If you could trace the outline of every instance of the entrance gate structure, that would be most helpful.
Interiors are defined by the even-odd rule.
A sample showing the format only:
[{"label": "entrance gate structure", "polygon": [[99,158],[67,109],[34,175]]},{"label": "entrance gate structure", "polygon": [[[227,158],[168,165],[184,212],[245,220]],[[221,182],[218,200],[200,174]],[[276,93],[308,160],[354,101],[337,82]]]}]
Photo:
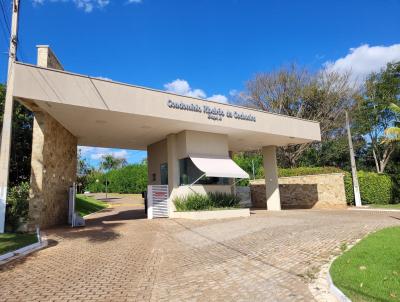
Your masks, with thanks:
[{"label": "entrance gate structure", "polygon": [[[31,110],[35,116],[33,128],[31,188],[29,211],[30,226],[39,225],[43,228],[58,224],[65,224],[68,220],[68,188],[76,181],[77,157],[77,146],[106,147],[148,151],[148,184],[152,186],[149,200],[153,199],[152,216],[166,216],[174,210],[172,198],[194,193],[222,192],[227,193],[234,191],[235,178],[248,177],[247,173],[239,168],[232,160],[232,155],[236,152],[260,150],[263,154],[266,189],[267,210],[280,210],[280,200],[276,159],[276,147],[313,142],[321,139],[319,123],[258,110],[141,87],[64,71],[62,66],[48,46],[38,46],[38,64],[34,65],[16,62],[11,66],[14,75],[13,98]],[[207,179],[190,186],[203,173]],[[1,212],[0,223],[4,223],[4,212]],[[7,171],[0,171],[2,179]],[[165,206],[166,195],[168,202]]]}]

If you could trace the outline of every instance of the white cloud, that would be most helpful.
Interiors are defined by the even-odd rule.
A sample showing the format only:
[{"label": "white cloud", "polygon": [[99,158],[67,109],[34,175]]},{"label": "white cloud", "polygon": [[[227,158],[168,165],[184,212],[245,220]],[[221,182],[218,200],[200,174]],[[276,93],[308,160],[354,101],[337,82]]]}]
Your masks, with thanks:
[{"label": "white cloud", "polygon": [[229,95],[233,97],[237,96],[239,93],[239,91],[235,89],[231,89],[229,92]]},{"label": "white cloud", "polygon": [[164,84],[164,88],[169,92],[174,93],[181,95],[193,97],[198,98],[207,99],[223,103],[227,103],[228,101],[227,97],[223,95],[219,94],[212,95],[212,96],[207,98],[207,96],[203,89],[195,89],[191,88],[189,84],[186,80],[181,79],[177,79],[169,83]]},{"label": "white cloud", "polygon": [[400,60],[400,44],[394,44],[390,46],[369,46],[367,43],[356,48],[351,48],[346,56],[340,58],[333,62],[329,61],[324,64],[329,71],[333,71],[341,73],[350,72],[352,73],[352,78],[355,83],[359,83],[365,79],[368,74],[380,71],[389,62]]},{"label": "white cloud", "polygon": [[79,146],[79,149],[83,157],[88,157],[93,160],[99,160],[105,155],[111,155],[117,158],[126,158],[128,155],[128,151],[123,149],[119,150],[112,149],[100,147],[93,147]]},{"label": "white cloud", "polygon": [[206,98],[209,100],[218,102],[223,103],[228,103],[228,100],[226,96],[219,94],[215,94],[217,95],[211,95],[213,96]]},{"label": "white cloud", "polygon": [[110,78],[101,76],[96,76],[98,77],[94,77],[94,78],[102,80],[110,81],[114,81]]},{"label": "white cloud", "polygon": [[136,3],[137,4],[142,3],[142,0],[128,0],[127,3],[129,4]]},{"label": "white cloud", "polygon": [[189,84],[186,80],[178,79],[177,79],[172,82],[165,84],[164,87],[168,92],[170,92],[182,95],[194,97],[199,98],[206,98],[206,95],[204,91],[200,89],[192,89]]},{"label": "white cloud", "polygon": [[69,2],[74,3],[76,7],[88,13],[92,12],[95,9],[100,9],[105,7],[109,5],[110,4],[110,0],[32,0],[33,5],[42,5],[48,2],[53,3],[64,3]]}]

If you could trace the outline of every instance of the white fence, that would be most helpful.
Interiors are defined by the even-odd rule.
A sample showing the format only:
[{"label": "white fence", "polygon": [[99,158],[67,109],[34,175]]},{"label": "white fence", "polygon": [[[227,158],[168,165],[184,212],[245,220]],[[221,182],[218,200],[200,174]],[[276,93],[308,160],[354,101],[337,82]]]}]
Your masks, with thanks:
[{"label": "white fence", "polygon": [[74,182],[73,184],[69,189],[69,203],[68,223],[73,227],[81,226],[85,226],[85,220],[79,214],[75,212],[76,192],[76,185]]},{"label": "white fence", "polygon": [[149,185],[148,188],[147,198],[148,206],[148,210],[147,215],[148,219],[158,218],[163,217],[169,217],[168,200],[168,196],[169,194],[168,189],[168,185]]}]

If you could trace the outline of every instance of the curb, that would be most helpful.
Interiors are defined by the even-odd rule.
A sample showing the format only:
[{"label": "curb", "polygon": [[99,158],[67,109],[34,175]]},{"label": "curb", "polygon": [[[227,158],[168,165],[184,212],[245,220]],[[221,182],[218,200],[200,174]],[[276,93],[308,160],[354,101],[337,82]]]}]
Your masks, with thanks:
[{"label": "curb", "polygon": [[[327,276],[327,280],[329,285],[329,289],[330,293],[336,297],[340,302],[351,302],[351,301],[340,289],[335,286],[332,280],[330,273],[330,268],[331,266],[330,264]],[[332,262],[331,264],[334,262],[332,260]]]},{"label": "curb", "polygon": [[19,259],[28,255],[45,247],[47,247],[48,243],[47,238],[44,236],[40,238],[40,241],[29,245],[18,249],[14,251],[9,252],[2,255],[0,255],[0,266],[14,260]]},{"label": "curb", "polygon": [[353,211],[361,211],[378,212],[400,212],[400,209],[393,209],[377,208],[348,208],[348,210]]}]

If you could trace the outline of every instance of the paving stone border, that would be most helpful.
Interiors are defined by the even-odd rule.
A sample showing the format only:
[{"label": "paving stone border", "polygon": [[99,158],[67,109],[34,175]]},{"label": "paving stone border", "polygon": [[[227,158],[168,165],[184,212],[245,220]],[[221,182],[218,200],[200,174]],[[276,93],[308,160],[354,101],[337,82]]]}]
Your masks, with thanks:
[{"label": "paving stone border", "polygon": [[0,266],[9,262],[26,256],[47,246],[48,244],[47,238],[45,235],[41,236],[40,235],[39,241],[35,243],[26,246],[18,249],[14,251],[8,252],[2,255],[0,255]]},{"label": "paving stone border", "polygon": [[381,208],[370,208],[364,207],[360,208],[354,207],[349,207],[348,210],[355,211],[362,211],[379,212],[400,212],[400,209]]},{"label": "paving stone border", "polygon": [[[351,302],[351,300],[337,287],[334,284],[330,274],[330,267],[331,265],[329,265],[328,273],[327,275],[327,279],[329,286],[330,292],[341,302]],[[332,260],[332,262],[331,264],[334,262]]]}]

